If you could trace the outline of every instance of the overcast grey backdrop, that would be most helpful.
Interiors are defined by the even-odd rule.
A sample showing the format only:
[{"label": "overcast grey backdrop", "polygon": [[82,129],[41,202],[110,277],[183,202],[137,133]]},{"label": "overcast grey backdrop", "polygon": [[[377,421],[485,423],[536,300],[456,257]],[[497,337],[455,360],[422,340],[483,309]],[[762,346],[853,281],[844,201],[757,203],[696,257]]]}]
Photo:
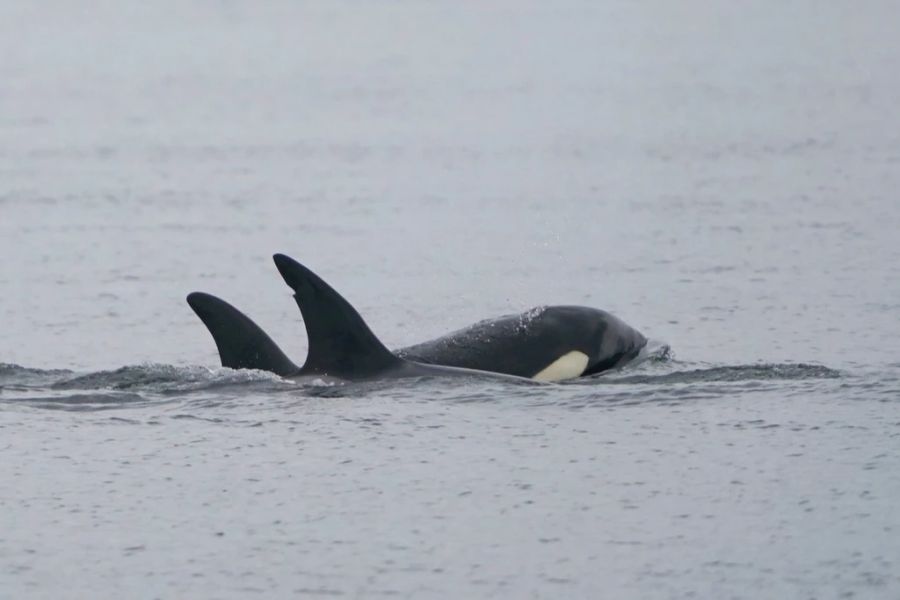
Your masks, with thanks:
[{"label": "overcast grey backdrop", "polygon": [[[0,1],[0,362],[0,578],[1,595],[12,597],[281,597],[297,595],[436,597],[884,597],[900,596],[898,441],[900,437],[900,65],[897,2],[448,2],[22,2]],[[299,390],[280,380],[197,368],[217,366],[214,344],[183,300],[194,289],[219,294],[251,314],[299,362],[306,351],[300,316],[269,258],[274,251],[293,255],[336,285],[391,347],[413,343],[486,317],[558,302],[607,308],[674,351],[675,360],[647,363],[605,382],[543,388],[433,382],[350,393]]]}]

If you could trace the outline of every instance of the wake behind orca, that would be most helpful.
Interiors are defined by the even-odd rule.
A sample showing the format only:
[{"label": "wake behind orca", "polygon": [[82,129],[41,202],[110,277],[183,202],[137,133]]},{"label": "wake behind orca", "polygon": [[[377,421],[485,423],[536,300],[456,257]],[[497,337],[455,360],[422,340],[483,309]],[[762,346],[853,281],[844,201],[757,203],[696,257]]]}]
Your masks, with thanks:
[{"label": "wake behind orca", "polygon": [[293,292],[308,334],[308,356],[302,367],[297,367],[256,323],[230,304],[210,294],[194,291],[186,299],[214,338],[223,366],[238,369],[257,369],[292,377],[316,376],[351,381],[381,378],[433,376],[482,376],[549,381],[556,381],[597,374],[621,366],[636,357],[648,341],[643,335],[612,315],[597,309],[574,306],[541,307],[521,314],[486,320],[439,338],[392,352],[374,335],[356,310],[338,293],[309,269],[287,256],[277,253],[273,258],[281,275]]}]

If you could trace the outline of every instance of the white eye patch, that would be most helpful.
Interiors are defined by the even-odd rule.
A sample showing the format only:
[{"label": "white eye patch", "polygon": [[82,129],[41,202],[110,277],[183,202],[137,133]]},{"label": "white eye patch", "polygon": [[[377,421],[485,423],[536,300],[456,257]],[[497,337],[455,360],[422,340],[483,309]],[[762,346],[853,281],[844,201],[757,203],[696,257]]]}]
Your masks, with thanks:
[{"label": "white eye patch", "polygon": [[577,377],[584,373],[589,361],[588,356],[580,351],[571,351],[556,360],[531,378],[535,380],[546,382],[551,382],[560,381]]}]

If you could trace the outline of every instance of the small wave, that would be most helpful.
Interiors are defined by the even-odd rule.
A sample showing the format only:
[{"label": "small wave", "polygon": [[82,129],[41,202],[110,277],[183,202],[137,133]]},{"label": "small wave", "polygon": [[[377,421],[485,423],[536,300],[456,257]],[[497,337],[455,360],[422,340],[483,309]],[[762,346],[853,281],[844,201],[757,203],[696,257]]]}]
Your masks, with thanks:
[{"label": "small wave", "polygon": [[[733,398],[746,394],[774,393],[784,397],[826,394],[837,389],[843,389],[843,385],[830,383],[838,379],[850,382],[852,378],[836,370],[820,365],[796,363],[719,366],[685,369],[683,364],[672,362],[665,365],[644,364],[639,373],[621,371],[614,374],[603,375],[563,384],[576,393],[554,399],[554,405],[570,408],[638,406],[650,403],[667,406],[678,406],[690,402]],[[859,387],[854,383],[851,389]]]},{"label": "small wave", "polygon": [[132,407],[149,404],[154,401],[139,394],[122,392],[70,394],[54,396],[30,396],[11,399],[21,404],[46,409],[83,412],[105,410],[127,407]]},{"label": "small wave", "polygon": [[52,387],[58,390],[102,389],[123,390],[137,390],[167,394],[200,391],[219,387],[261,382],[274,383],[272,382],[288,383],[275,375],[267,372],[252,370],[235,370],[226,368],[180,367],[163,364],[146,364],[148,365],[127,366],[111,371],[101,371],[64,379],[55,383]]},{"label": "small wave", "polygon": [[[677,371],[660,374],[627,374],[623,373],[592,378],[593,383],[618,385],[625,384],[673,384],[703,382],[741,382],[759,380],[835,379],[842,376],[840,372],[825,366],[801,363],[781,363],[777,364],[765,364],[720,366]],[[677,362],[670,365],[677,366]]]},{"label": "small wave", "polygon": [[32,383],[41,384],[60,379],[71,375],[73,371],[62,369],[41,369],[25,367],[20,365],[8,363],[0,363],[0,385],[20,385]]},{"label": "small wave", "polygon": [[52,373],[65,372],[67,371],[55,370],[45,370],[26,367],[11,363],[4,363],[0,362],[0,377],[4,377],[12,375],[25,374],[35,374]]},{"label": "small wave", "polygon": [[234,370],[226,368],[183,367],[161,364],[126,366],[118,369],[80,374],[67,370],[48,370],[34,369],[4,363],[0,369],[0,391],[2,402],[52,409],[73,410],[98,410],[120,407],[133,407],[140,404],[155,404],[168,402],[179,397],[190,397],[209,392],[221,399],[231,395],[245,396],[249,393],[269,394],[294,389],[294,384],[268,372],[249,370]]},{"label": "small wave", "polygon": [[673,351],[670,345],[662,341],[650,339],[641,350],[636,360],[638,363],[645,361],[655,363],[664,363],[674,360],[675,356]]}]

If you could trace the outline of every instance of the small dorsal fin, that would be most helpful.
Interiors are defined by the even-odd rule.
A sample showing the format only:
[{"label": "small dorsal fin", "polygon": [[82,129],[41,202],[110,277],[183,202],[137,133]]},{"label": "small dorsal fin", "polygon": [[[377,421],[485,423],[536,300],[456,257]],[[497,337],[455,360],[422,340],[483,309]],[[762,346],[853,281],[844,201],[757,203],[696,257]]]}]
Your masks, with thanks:
[{"label": "small dorsal fin", "polygon": [[391,353],[371,331],[357,311],[339,294],[313,272],[289,257],[277,253],[273,258],[284,280],[295,292],[294,297],[301,311],[308,337],[308,356],[301,372],[312,374],[330,375],[346,379],[364,379],[401,365],[405,362]]},{"label": "small dorsal fin", "polygon": [[257,369],[272,372],[280,376],[294,375],[301,370],[287,357],[270,337],[255,323],[248,317],[226,302],[212,295],[200,292],[193,292],[187,296],[187,302],[204,323],[213,337],[218,349],[222,366],[237,369]]}]

